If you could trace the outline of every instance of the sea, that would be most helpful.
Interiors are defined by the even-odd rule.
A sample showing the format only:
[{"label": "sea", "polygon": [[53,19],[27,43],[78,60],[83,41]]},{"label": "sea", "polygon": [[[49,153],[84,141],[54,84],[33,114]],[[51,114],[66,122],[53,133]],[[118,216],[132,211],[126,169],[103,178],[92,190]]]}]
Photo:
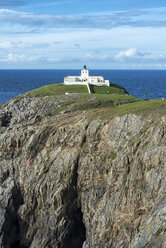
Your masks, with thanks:
[{"label": "sea", "polygon": [[[102,70],[90,70],[90,75],[97,75],[104,76],[105,79],[110,80],[111,83],[118,84],[122,86],[127,90],[129,94],[144,99],[151,99],[166,98],[166,70]],[[46,85],[51,84],[57,84],[63,82],[64,77],[70,75],[80,75],[80,70],[0,70],[0,104],[4,103],[8,101],[12,98],[30,90]]]}]

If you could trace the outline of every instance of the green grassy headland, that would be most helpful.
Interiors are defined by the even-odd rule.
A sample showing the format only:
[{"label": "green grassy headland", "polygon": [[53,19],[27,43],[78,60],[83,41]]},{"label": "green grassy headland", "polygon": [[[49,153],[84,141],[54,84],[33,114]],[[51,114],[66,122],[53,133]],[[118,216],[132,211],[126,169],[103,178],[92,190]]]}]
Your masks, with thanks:
[{"label": "green grassy headland", "polygon": [[[88,93],[88,91],[87,86],[83,85],[65,85],[62,83],[58,84],[53,84],[44,86],[33,90],[28,93],[32,96],[51,96],[64,95],[66,91],[67,92],[76,92],[80,94],[84,94]],[[123,94],[127,93],[125,89],[124,88],[120,86],[115,84],[111,84],[111,86],[109,87],[90,86],[92,93],[97,94]]]},{"label": "green grassy headland", "polygon": [[[166,100],[163,101],[160,99],[149,100],[147,101],[137,98],[128,94],[124,88],[118,85],[114,84],[110,84],[110,87],[91,86],[91,91],[94,93],[90,94],[88,93],[87,86],[77,85],[65,85],[63,83],[57,84],[47,85],[37,89],[27,92],[32,97],[40,97],[47,96],[47,100],[60,101],[62,106],[61,108],[56,110],[57,113],[62,111],[71,110],[89,110],[93,109],[93,115],[98,115],[105,117],[116,115],[121,115],[129,113],[147,113],[155,111],[158,112],[163,111],[165,114],[166,110]],[[75,92],[79,93],[75,95],[70,95],[66,96],[65,93],[68,92]]]}]

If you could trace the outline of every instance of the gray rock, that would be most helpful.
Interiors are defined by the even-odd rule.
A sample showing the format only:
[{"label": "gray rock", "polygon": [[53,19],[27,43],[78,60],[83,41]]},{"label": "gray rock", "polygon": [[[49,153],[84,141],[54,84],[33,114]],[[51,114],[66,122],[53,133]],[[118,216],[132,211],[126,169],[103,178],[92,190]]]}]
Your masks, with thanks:
[{"label": "gray rock", "polygon": [[119,117],[113,117],[106,121],[88,119],[87,111],[73,112],[60,115],[54,112],[55,105],[63,104],[64,98],[60,102],[46,98],[30,98],[28,95],[19,100],[12,100],[2,108],[0,115],[1,120],[0,143],[0,247],[5,248],[15,247],[44,248],[48,247],[53,248],[146,248],[164,248],[166,244],[166,181],[166,131],[165,116],[154,120],[152,115],[145,119],[138,115],[126,115]]}]

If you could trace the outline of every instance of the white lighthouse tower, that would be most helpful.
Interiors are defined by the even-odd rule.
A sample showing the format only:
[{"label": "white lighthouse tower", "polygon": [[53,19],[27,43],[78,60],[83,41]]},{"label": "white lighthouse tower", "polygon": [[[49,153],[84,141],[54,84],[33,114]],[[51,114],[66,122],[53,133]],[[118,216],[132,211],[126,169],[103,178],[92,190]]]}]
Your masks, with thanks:
[{"label": "white lighthouse tower", "polygon": [[82,70],[81,71],[81,76],[80,77],[81,81],[88,81],[89,77],[89,69],[88,71],[86,65],[84,65],[84,69]]}]

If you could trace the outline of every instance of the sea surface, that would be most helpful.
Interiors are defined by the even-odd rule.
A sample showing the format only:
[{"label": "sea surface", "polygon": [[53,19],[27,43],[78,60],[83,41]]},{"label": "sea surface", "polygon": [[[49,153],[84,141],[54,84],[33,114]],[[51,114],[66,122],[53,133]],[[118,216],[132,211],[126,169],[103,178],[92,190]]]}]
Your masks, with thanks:
[{"label": "sea surface", "polygon": [[[166,70],[91,70],[89,75],[100,75],[109,80],[113,83],[118,84],[126,88],[127,91],[132,95],[143,99],[147,99],[166,98]],[[64,77],[70,75],[80,75],[80,70],[0,70],[0,104],[8,101],[12,98],[30,90],[40,87],[44,85],[63,82]]]}]

